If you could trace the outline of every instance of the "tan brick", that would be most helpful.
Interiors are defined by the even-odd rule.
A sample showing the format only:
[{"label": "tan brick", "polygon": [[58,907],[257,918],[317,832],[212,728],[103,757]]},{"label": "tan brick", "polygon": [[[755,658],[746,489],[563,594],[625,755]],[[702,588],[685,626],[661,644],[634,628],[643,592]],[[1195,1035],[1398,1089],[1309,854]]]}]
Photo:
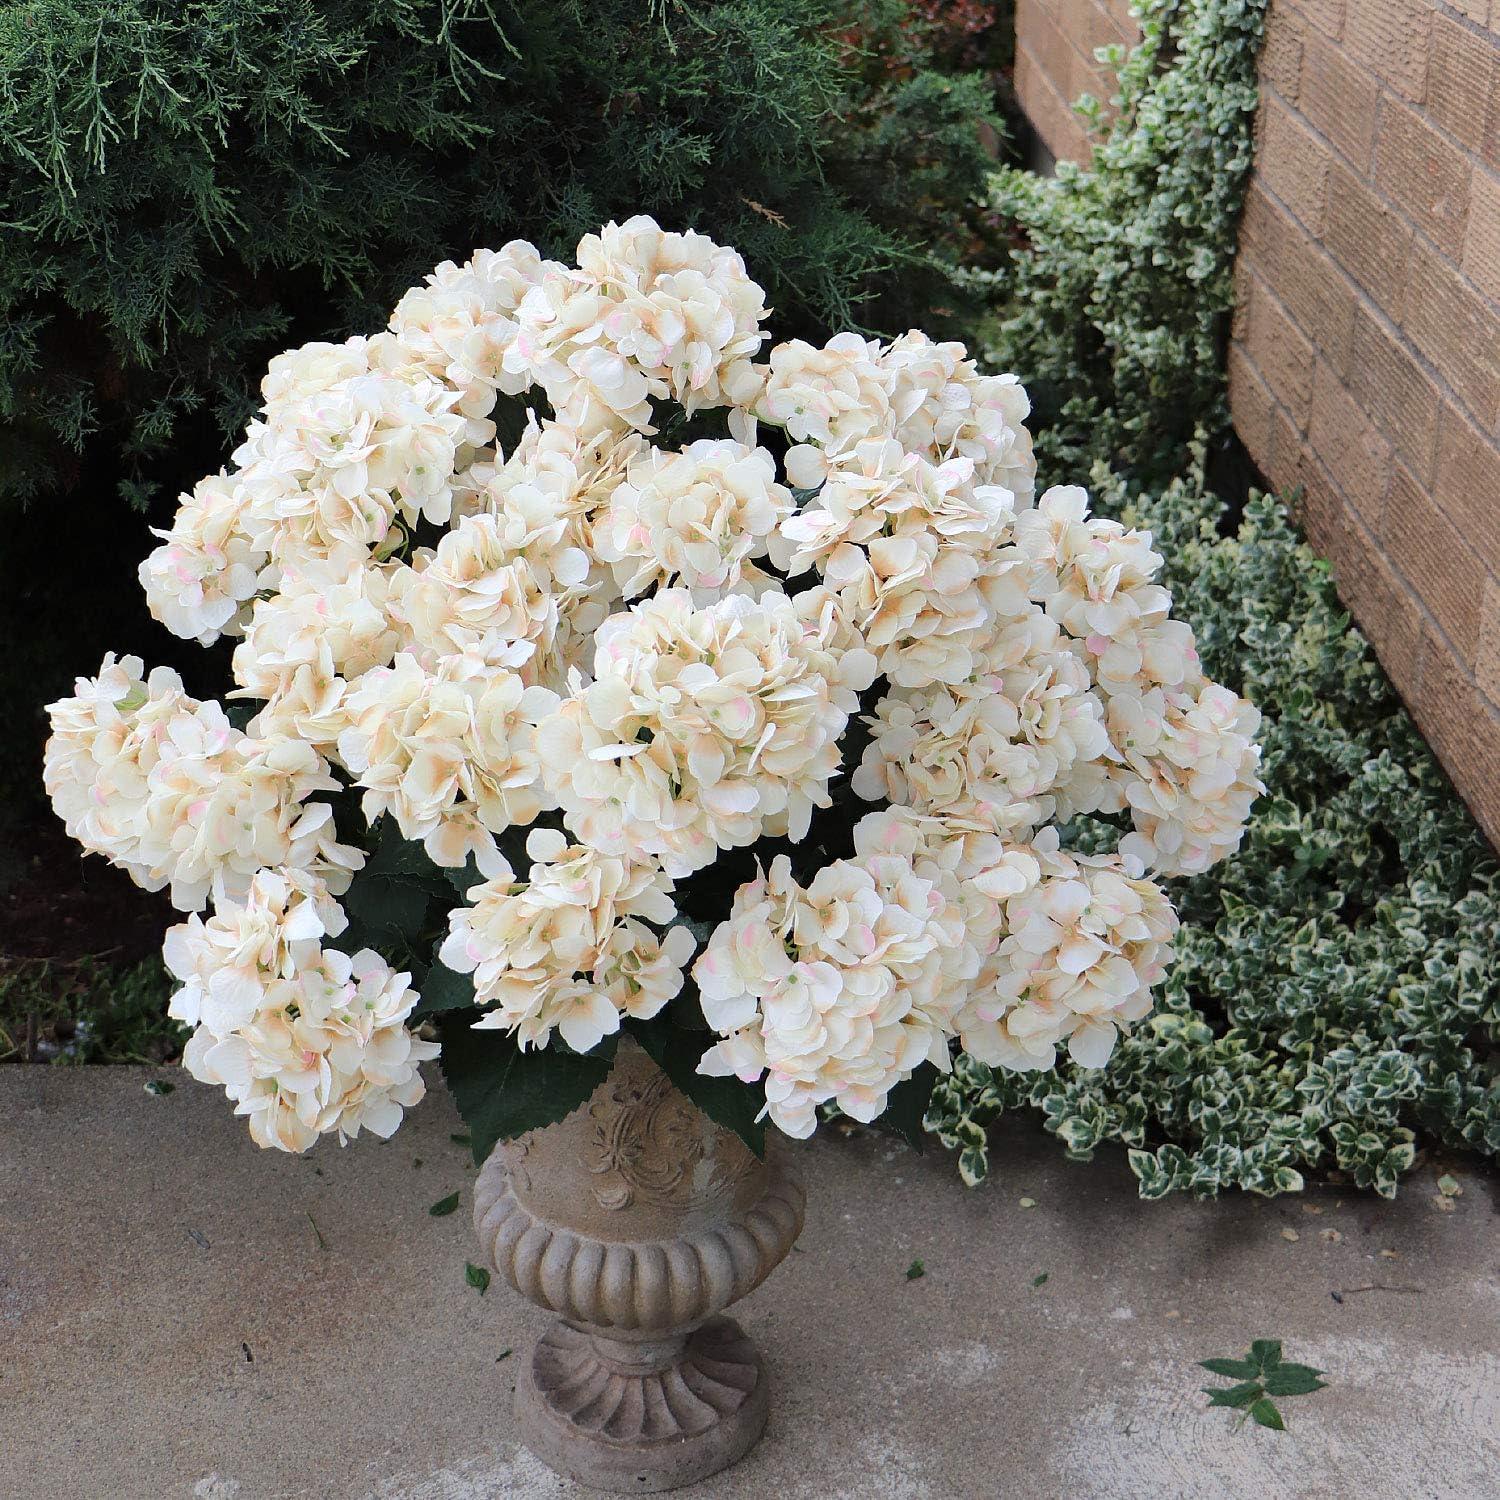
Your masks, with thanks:
[{"label": "tan brick", "polygon": [[1091,155],[1091,148],[1081,122],[1052,85],[1027,46],[1017,46],[1015,74],[1017,93],[1026,115],[1054,157],[1087,163]]},{"label": "tan brick", "polygon": [[1248,263],[1268,286],[1274,287],[1297,326],[1342,373],[1346,368],[1357,293],[1332,260],[1302,228],[1270,199],[1257,179],[1247,195],[1240,231],[1237,264]]},{"label": "tan brick", "polygon": [[1309,28],[1304,39],[1299,107],[1306,118],[1362,176],[1369,172],[1377,121],[1378,85],[1371,76],[1351,61],[1340,48]]},{"label": "tan brick", "polygon": [[1487,106],[1497,85],[1497,75],[1500,71],[1500,40],[1482,37],[1440,13],[1434,17],[1428,70],[1427,113],[1434,122],[1475,152],[1482,149],[1487,121]]},{"label": "tan brick", "polygon": [[1300,431],[1304,431],[1311,400],[1315,350],[1296,327],[1280,303],[1263,283],[1256,282],[1244,342],[1246,351],[1275,397],[1289,412]]},{"label": "tan brick", "polygon": [[1392,464],[1392,445],[1367,420],[1334,371],[1326,362],[1320,360],[1315,371],[1308,444],[1331,473],[1341,492],[1371,532],[1378,532]]},{"label": "tan brick", "polygon": [[1132,46],[1140,40],[1140,32],[1139,24],[1130,11],[1130,0],[1101,0],[1102,7],[1111,18],[1128,45]]},{"label": "tan brick", "polygon": [[1272,4],[1266,16],[1263,42],[1258,62],[1258,71],[1262,84],[1271,87],[1288,103],[1297,104],[1302,60],[1303,40],[1306,24],[1299,12],[1284,4]]},{"label": "tan brick", "polygon": [[1431,478],[1439,404],[1439,391],[1417,362],[1415,355],[1397,340],[1370,309],[1362,306],[1356,313],[1351,349],[1348,382],[1352,395],[1380,431],[1392,440],[1420,481],[1427,482]]},{"label": "tan brick", "polygon": [[1018,0],[1017,19],[1017,34],[1019,42],[1032,54],[1032,59],[1053,90],[1060,95],[1065,103],[1071,103],[1081,89],[1078,54],[1058,26],[1051,12],[1038,0]]},{"label": "tan brick", "polygon": [[1400,316],[1412,235],[1409,225],[1343,166],[1335,163],[1329,177],[1327,245],[1334,258],[1394,320]]},{"label": "tan brick", "polygon": [[1265,186],[1314,236],[1323,234],[1330,153],[1311,131],[1274,97],[1264,97],[1257,113],[1257,144],[1256,165]]},{"label": "tan brick", "polygon": [[1349,0],[1343,41],[1348,53],[1409,100],[1419,103],[1424,99],[1433,8],[1428,0]]},{"label": "tan brick", "polygon": [[1341,36],[1345,25],[1346,0],[1302,0],[1300,9],[1311,24],[1329,38],[1336,40]]},{"label": "tan brick", "polygon": [[[1087,62],[1090,70],[1104,76],[1104,70],[1093,58],[1094,50],[1122,41],[1122,33],[1107,9],[1097,0],[1055,0],[1053,14],[1059,30]],[[1111,85],[1102,97],[1115,91]]]},{"label": "tan brick", "polygon": [[1335,581],[1341,600],[1348,606],[1403,699],[1414,704],[1418,694],[1423,620],[1421,610],[1410,588],[1386,563],[1374,538],[1360,528],[1346,554],[1335,567]]},{"label": "tan brick", "polygon": [[1476,168],[1472,176],[1467,231],[1463,247],[1462,264],[1464,270],[1477,288],[1491,298],[1500,301],[1500,177],[1482,168]]},{"label": "tan brick", "polygon": [[1298,472],[1304,457],[1304,447],[1296,426],[1281,405],[1274,405],[1272,413],[1272,434],[1270,467],[1261,472],[1273,490],[1284,493],[1299,483]]},{"label": "tan brick", "polygon": [[1232,343],[1228,354],[1228,391],[1233,424],[1252,460],[1263,474],[1269,473],[1272,455],[1274,402],[1270,391],[1240,344]]},{"label": "tan brick", "polygon": [[1411,270],[1402,325],[1414,345],[1447,383],[1481,426],[1492,425],[1500,411],[1500,320],[1489,306],[1449,264],[1419,241],[1412,250]]},{"label": "tan brick", "polygon": [[1357,544],[1358,530],[1347,502],[1330,475],[1309,450],[1302,449],[1296,468],[1293,483],[1297,491],[1292,511],[1311,546],[1337,569],[1359,550]]},{"label": "tan brick", "polygon": [[1468,203],[1470,164],[1461,152],[1411,110],[1389,97],[1382,99],[1377,137],[1375,174],[1377,186],[1452,260],[1460,259]]},{"label": "tan brick", "polygon": [[1477,684],[1493,705],[1500,705],[1500,582],[1491,574],[1486,580],[1481,613],[1480,639],[1475,671]]},{"label": "tan brick", "polygon": [[1462,531],[1491,571],[1500,572],[1500,447],[1453,408],[1443,410],[1439,430],[1435,497],[1451,520]]},{"label": "tan brick", "polygon": [[1500,842],[1500,722],[1455,658],[1451,650],[1429,623],[1424,633],[1421,687],[1415,712],[1416,722],[1492,842]]},{"label": "tan brick", "polygon": [[1481,601],[1486,570],[1474,550],[1402,464],[1397,464],[1393,469],[1380,535],[1387,557],[1410,583],[1465,662],[1472,662],[1477,653]]}]

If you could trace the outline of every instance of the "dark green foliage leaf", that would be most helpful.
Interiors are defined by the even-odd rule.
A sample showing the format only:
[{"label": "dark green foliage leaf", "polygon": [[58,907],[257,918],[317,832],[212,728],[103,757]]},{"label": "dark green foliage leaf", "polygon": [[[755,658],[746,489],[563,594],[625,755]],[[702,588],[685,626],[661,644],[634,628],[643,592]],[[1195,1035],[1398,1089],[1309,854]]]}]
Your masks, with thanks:
[{"label": "dark green foliage leaf", "polygon": [[1254,1403],[1250,1410],[1251,1417],[1258,1425],[1278,1431],[1285,1431],[1285,1425],[1279,1410],[1271,1400],[1263,1398]]},{"label": "dark green foliage leaf", "polygon": [[428,1211],[431,1216],[442,1217],[450,1215],[456,1211],[460,1200],[460,1193],[456,1191],[434,1203]]},{"label": "dark green foliage leaf", "polygon": [[438,1017],[442,1046],[439,1064],[469,1133],[475,1163],[486,1160],[496,1144],[561,1119],[585,1102],[606,1077],[612,1065],[613,1049],[584,1056],[563,1050],[556,1038],[545,1049],[522,1052],[511,1037],[496,1031],[472,1029],[473,1011],[447,1011]]},{"label": "dark green foliage leaf", "polygon": [[465,1270],[465,1278],[468,1285],[474,1288],[483,1296],[487,1291],[490,1285],[491,1277],[490,1273],[486,1268],[470,1263],[466,1263]]},{"label": "dark green foliage leaf", "polygon": [[925,1267],[922,1259],[916,1259],[911,1262],[905,1273],[905,1278],[909,1281],[922,1278],[925,1274]]},{"label": "dark green foliage leaf", "polygon": [[1209,1406],[1245,1410],[1260,1425],[1284,1431],[1281,1413],[1269,1397],[1311,1394],[1326,1385],[1317,1378],[1321,1372],[1309,1366],[1282,1362],[1282,1344],[1275,1340],[1257,1340],[1252,1343],[1248,1356],[1243,1359],[1218,1358],[1202,1361],[1200,1365],[1214,1373],[1234,1378],[1237,1384],[1222,1388],[1204,1388],[1210,1399]]},{"label": "dark green foliage leaf", "polygon": [[475,993],[471,975],[457,973],[440,962],[435,954],[421,982],[421,998],[413,1013],[419,1017],[443,1011],[475,1006]]},{"label": "dark green foliage leaf", "polygon": [[1210,1397],[1210,1406],[1226,1406],[1236,1408],[1242,1408],[1250,1405],[1264,1395],[1264,1389],[1260,1382],[1251,1380],[1225,1388],[1203,1388]]},{"label": "dark green foliage leaf", "polygon": [[928,1103],[938,1076],[938,1070],[929,1062],[923,1062],[913,1073],[911,1077],[894,1087],[888,1096],[887,1107],[876,1123],[898,1134],[920,1153],[924,1148],[925,1135],[923,1123]]},{"label": "dark green foliage leaf", "polygon": [[429,860],[420,845],[404,839],[389,815],[379,820],[377,848],[356,876],[343,902],[348,915],[385,948],[395,947],[398,961],[402,952],[413,953],[421,949],[431,903],[451,896],[446,878]]},{"label": "dark green foliage leaf", "polygon": [[697,1073],[697,1066],[709,1042],[703,1032],[690,1032],[669,1024],[633,1027],[635,1037],[675,1086],[714,1122],[736,1133],[758,1157],[765,1157],[765,1120],[757,1118],[765,1103],[761,1087],[745,1084],[735,1077],[711,1077]]},{"label": "dark green foliage leaf", "polygon": [[1046,1284],[1049,1279],[1049,1273],[1044,1272],[1039,1274],[1033,1278],[1031,1284],[1033,1288],[1038,1288]]},{"label": "dark green foliage leaf", "polygon": [[1266,1372],[1265,1387],[1268,1394],[1274,1396],[1284,1396],[1308,1394],[1325,1387],[1326,1383],[1317,1378],[1322,1372],[1304,1365],[1282,1364]]},{"label": "dark green foliage leaf", "polygon": [[450,1141],[456,1144],[467,1146],[471,1145],[471,1138],[468,1133],[456,1132],[450,1134]]}]

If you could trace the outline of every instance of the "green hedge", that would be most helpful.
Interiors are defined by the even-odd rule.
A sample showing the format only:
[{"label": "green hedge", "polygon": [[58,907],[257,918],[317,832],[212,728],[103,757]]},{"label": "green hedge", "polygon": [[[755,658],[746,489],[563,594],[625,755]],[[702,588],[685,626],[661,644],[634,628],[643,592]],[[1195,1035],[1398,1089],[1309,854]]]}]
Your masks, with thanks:
[{"label": "green hedge", "polygon": [[[0,489],[33,495],[112,468],[138,498],[188,419],[205,413],[225,435],[239,428],[268,354],[298,339],[366,327],[439,260],[520,236],[560,253],[601,222],[643,210],[734,243],[763,277],[784,326],[845,325],[884,275],[916,296],[932,285],[908,239],[914,188],[950,205],[979,190],[987,164],[973,124],[984,103],[972,80],[934,79],[915,62],[905,78],[865,79],[860,56],[905,23],[902,6],[826,0],[234,0],[35,0],[3,8],[0,28]],[[110,459],[86,465],[87,447],[103,440]],[[838,118],[859,113],[866,127],[843,130]]]},{"label": "green hedge", "polygon": [[[964,1058],[934,1096],[927,1125],[959,1152],[966,1180],[985,1175],[989,1125],[1002,1110],[1029,1105],[1078,1157],[1109,1141],[1125,1143],[1144,1197],[1238,1187],[1266,1194],[1301,1188],[1305,1170],[1335,1167],[1388,1196],[1415,1157],[1417,1130],[1453,1145],[1500,1153],[1500,887],[1496,861],[1340,604],[1327,566],[1295,535],[1284,506],[1254,493],[1240,515],[1211,491],[1208,455],[1225,449],[1222,346],[1237,214],[1247,167],[1263,0],[1145,0],[1142,45],[1121,72],[1124,112],[1086,174],[1066,167],[1055,182],[1004,172],[993,200],[1027,232],[1010,266],[987,282],[998,305],[991,358],[1027,377],[1042,398],[1042,477],[1051,483],[1090,470],[1098,508],[1154,532],[1179,615],[1194,624],[1206,671],[1251,697],[1264,712],[1264,796],[1239,855],[1207,875],[1173,883],[1183,920],[1178,956],[1155,1015],[1120,1046],[1107,1070],[1015,1076]],[[1082,845],[1109,835],[1087,825],[1072,831]]]}]

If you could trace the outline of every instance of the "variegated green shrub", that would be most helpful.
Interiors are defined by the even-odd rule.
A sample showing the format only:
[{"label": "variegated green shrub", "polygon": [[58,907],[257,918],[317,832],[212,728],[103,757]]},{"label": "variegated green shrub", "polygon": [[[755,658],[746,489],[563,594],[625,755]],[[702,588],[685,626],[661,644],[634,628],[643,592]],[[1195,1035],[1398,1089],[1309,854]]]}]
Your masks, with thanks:
[{"label": "variegated green shrub", "polygon": [[[977,1182],[989,1168],[988,1127],[1006,1109],[1033,1106],[1074,1157],[1110,1141],[1125,1143],[1144,1197],[1236,1187],[1267,1194],[1299,1189],[1308,1170],[1335,1169],[1389,1197],[1424,1139],[1500,1153],[1500,889],[1496,862],[1338,599],[1328,567],[1296,536],[1283,505],[1258,495],[1234,518],[1207,486],[1205,453],[1224,438],[1221,334],[1255,98],[1254,69],[1265,0],[1147,0],[1141,9],[1145,42],[1122,71],[1123,114],[1088,173],[1066,168],[1055,182],[1000,173],[994,202],[1027,231],[1008,268],[993,280],[997,319],[992,357],[1040,392],[1042,460],[1093,461],[1096,508],[1153,531],[1179,615],[1194,625],[1206,672],[1249,696],[1264,712],[1264,796],[1240,854],[1209,874],[1173,884],[1184,924],[1156,1014],[1119,1047],[1107,1070],[1006,1074],[963,1056],[932,1098],[926,1125],[959,1153],[964,1179]],[[1084,847],[1096,830],[1071,830]]]}]

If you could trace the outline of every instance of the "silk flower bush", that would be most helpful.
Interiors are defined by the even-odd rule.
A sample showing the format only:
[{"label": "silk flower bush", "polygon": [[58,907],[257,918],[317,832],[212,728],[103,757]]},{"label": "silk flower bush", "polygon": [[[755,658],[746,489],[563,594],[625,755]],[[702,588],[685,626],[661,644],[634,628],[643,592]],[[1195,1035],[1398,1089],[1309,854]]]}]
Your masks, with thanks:
[{"label": "silk flower bush", "polygon": [[[389,1135],[424,1091],[420,1064],[439,1053],[480,1157],[496,1140],[562,1117],[603,1080],[620,1034],[632,1033],[688,1095],[759,1148],[764,1120],[806,1137],[828,1103],[859,1119],[918,1118],[952,1045],[1008,1070],[1103,1066],[1170,964],[1176,917],[1159,879],[1203,870],[1236,848],[1258,786],[1255,708],[1202,676],[1190,629],[1173,619],[1150,536],[1090,516],[1079,488],[1035,493],[1027,398],[1013,375],[981,376],[960,346],[912,332],[884,346],[852,334],[775,346],[762,361],[764,298],[734,251],[638,217],[584,238],[570,268],[519,242],[441,267],[400,301],[384,333],[279,355],[231,469],[200,482],[139,572],[155,617],[183,638],[235,637],[229,706],[192,699],[175,673],[112,657],[52,708],[46,787],[72,835],[189,914],[164,944],[193,1076],[222,1086],[260,1144],[301,1152],[325,1133]],[[1121,833],[1113,854],[1068,852],[1070,819],[1109,818]]]}]

